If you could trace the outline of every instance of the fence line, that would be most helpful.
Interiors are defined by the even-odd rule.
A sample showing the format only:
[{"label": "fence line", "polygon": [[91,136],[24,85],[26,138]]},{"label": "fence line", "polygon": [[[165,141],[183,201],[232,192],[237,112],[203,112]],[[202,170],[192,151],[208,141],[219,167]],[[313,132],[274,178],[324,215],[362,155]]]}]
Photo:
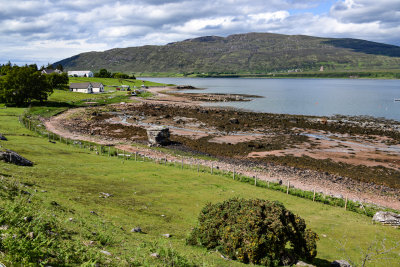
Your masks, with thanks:
[{"label": "fence line", "polygon": [[[383,208],[363,205],[360,201],[349,200],[347,195],[344,199],[325,195],[322,193],[316,193],[315,187],[312,191],[307,191],[291,187],[289,179],[286,186],[281,183],[261,180],[257,174],[251,178],[237,172],[234,166],[232,171],[221,170],[215,167],[213,162],[210,167],[201,164],[197,159],[197,167],[193,168],[193,163],[184,163],[184,157],[181,157],[181,160],[168,160],[165,156],[163,164],[162,159],[153,158],[141,152],[137,152],[133,153],[110,146],[104,146],[96,144],[92,146],[92,142],[70,139],[46,130],[42,132],[37,126],[32,126],[33,122],[28,118],[19,116],[19,122],[28,129],[43,137],[47,137],[49,142],[54,142],[57,138],[61,144],[63,142],[68,146],[72,146],[84,149],[88,148],[89,151],[94,151],[97,155],[102,156],[122,158],[122,163],[129,160],[137,162],[152,162],[160,165],[176,167],[182,169],[195,170],[198,174],[203,173],[207,173],[214,175],[222,176],[227,178],[230,177],[237,181],[254,185],[254,186],[282,192],[291,195],[311,200],[314,202],[320,202],[327,205],[343,207],[345,210],[368,215],[366,216],[373,216],[375,212]],[[52,141],[50,138],[50,133],[52,136]],[[369,207],[369,211],[365,210]],[[383,209],[386,210],[393,210],[391,209]]]}]

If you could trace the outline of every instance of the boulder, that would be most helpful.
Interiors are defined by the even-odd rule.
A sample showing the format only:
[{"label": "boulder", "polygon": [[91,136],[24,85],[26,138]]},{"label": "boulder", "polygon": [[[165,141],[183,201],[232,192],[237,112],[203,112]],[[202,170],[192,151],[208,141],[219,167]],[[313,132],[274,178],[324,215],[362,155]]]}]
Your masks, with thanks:
[{"label": "boulder", "polygon": [[170,143],[170,133],[169,128],[163,127],[153,127],[148,129],[147,130],[148,140],[151,145],[166,145]]},{"label": "boulder", "polygon": [[7,141],[7,138],[5,136],[0,133],[0,140]]},{"label": "boulder", "polygon": [[379,211],[373,216],[372,220],[375,222],[378,222],[384,224],[394,226],[400,226],[400,214],[397,214],[392,212]]},{"label": "boulder", "polygon": [[353,267],[345,260],[336,260],[332,262],[330,266],[333,267]]},{"label": "boulder", "polygon": [[315,267],[315,265],[309,264],[302,261],[298,261],[295,266],[310,267]]},{"label": "boulder", "polygon": [[6,162],[21,166],[33,166],[33,162],[32,162],[25,158],[21,156],[17,153],[13,151],[9,150],[5,150],[7,151],[0,151],[0,160],[2,160]]},{"label": "boulder", "polygon": [[229,121],[231,124],[239,124],[239,120],[236,118],[230,118]]}]

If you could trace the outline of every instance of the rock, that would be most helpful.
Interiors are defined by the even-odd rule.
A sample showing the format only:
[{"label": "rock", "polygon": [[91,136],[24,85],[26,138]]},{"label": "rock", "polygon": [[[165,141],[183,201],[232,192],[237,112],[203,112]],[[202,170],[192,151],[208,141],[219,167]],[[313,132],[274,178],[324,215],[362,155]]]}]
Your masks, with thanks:
[{"label": "rock", "polygon": [[33,166],[33,162],[32,162],[21,156],[17,153],[13,151],[9,150],[4,151],[6,152],[0,152],[0,160],[20,166]]},{"label": "rock", "polygon": [[400,226],[400,214],[398,214],[391,212],[379,211],[373,216],[372,220],[375,222],[379,222],[386,225],[396,226]]},{"label": "rock", "polygon": [[353,267],[345,260],[336,260],[332,262],[330,266],[333,267]]},{"label": "rock", "polygon": [[236,118],[232,118],[228,120],[230,121],[229,122],[232,124],[239,124],[239,120]]},{"label": "rock", "polygon": [[96,212],[92,211],[89,212],[92,214],[98,216],[98,214]]},{"label": "rock", "polygon": [[158,253],[151,253],[150,256],[154,258],[159,258],[160,257]]},{"label": "rock", "polygon": [[85,241],[81,242],[87,247],[92,246],[96,243],[94,241],[88,240],[89,241]]},{"label": "rock", "polygon": [[103,192],[98,193],[100,194],[99,197],[100,198],[108,198],[114,196],[112,194]]},{"label": "rock", "polygon": [[109,252],[104,250],[101,250],[100,252],[108,256],[112,256],[113,255]]},{"label": "rock", "polygon": [[155,145],[166,145],[170,143],[170,133],[169,128],[163,127],[154,127],[147,129],[148,140],[150,144]]},{"label": "rock", "polygon": [[315,265],[313,265],[306,263],[302,261],[298,261],[295,266],[299,266],[310,267],[315,267]]},{"label": "rock", "polygon": [[5,136],[0,133],[0,140],[7,141],[7,138]]},{"label": "rock", "polygon": [[170,238],[172,236],[169,234],[164,234],[161,236],[167,237],[165,238]]},{"label": "rock", "polygon": [[31,216],[27,216],[23,218],[25,222],[26,221],[28,222],[32,221],[33,217]]},{"label": "rock", "polygon": [[137,228],[133,228],[131,231],[131,232],[135,232],[140,233],[142,232],[142,229],[139,227],[135,227]]},{"label": "rock", "polygon": [[33,232],[29,232],[27,235],[28,238],[33,239],[34,237],[34,233]]}]

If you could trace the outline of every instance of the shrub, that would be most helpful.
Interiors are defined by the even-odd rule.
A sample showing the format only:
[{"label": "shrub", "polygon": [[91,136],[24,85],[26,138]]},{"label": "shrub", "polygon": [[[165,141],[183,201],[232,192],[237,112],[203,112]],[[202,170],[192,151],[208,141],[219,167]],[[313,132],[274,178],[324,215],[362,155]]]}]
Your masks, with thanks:
[{"label": "shrub", "polygon": [[261,264],[267,266],[276,266],[280,264],[289,264],[294,263],[299,259],[313,260],[317,253],[316,248],[317,234],[306,228],[305,221],[286,209],[281,203],[258,199],[253,199],[247,200],[238,198],[234,198],[217,204],[207,204],[200,213],[198,226],[194,228],[187,241],[189,245],[200,245],[204,246],[208,249],[216,249],[233,259],[246,263]]}]

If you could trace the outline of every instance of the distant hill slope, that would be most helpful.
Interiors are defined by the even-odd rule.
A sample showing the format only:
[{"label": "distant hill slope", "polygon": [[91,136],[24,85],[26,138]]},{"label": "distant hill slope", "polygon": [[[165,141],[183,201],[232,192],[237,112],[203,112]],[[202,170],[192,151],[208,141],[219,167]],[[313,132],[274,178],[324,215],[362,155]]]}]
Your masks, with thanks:
[{"label": "distant hill slope", "polygon": [[400,47],[396,46],[355,39],[323,38],[299,35],[286,35],[266,33],[233,34],[227,37],[209,36],[190,39],[161,46],[146,46],[111,49],[103,52],[93,52],[83,53],[60,61],[53,64],[62,64],[67,70],[88,69],[96,71],[103,68],[113,71],[134,72],[163,72],[188,73],[192,72],[199,73],[207,72],[230,73],[267,73],[273,71],[285,71],[299,69],[304,70],[318,70],[322,66],[327,70],[400,69]]}]

